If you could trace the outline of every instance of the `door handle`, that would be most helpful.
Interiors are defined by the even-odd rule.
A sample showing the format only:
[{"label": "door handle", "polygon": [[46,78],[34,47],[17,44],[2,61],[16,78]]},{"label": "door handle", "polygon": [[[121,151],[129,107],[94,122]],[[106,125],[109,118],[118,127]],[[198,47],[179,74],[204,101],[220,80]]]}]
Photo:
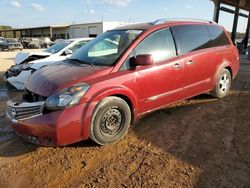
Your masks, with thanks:
[{"label": "door handle", "polygon": [[179,69],[180,68],[180,64],[178,63],[177,63],[172,67],[175,69]]},{"label": "door handle", "polygon": [[190,65],[194,64],[194,61],[193,60],[189,60],[186,64],[186,65]]}]

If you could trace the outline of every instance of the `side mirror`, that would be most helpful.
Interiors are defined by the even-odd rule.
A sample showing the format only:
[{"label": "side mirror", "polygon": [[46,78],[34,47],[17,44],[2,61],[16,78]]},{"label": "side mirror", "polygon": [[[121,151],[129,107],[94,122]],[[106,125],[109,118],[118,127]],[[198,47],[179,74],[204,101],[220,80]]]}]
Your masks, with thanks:
[{"label": "side mirror", "polygon": [[148,54],[144,54],[140,55],[135,56],[137,57],[132,57],[131,60],[132,65],[137,66],[149,66],[154,64],[154,61],[152,55]]},{"label": "side mirror", "polygon": [[71,55],[73,53],[72,50],[66,49],[68,50],[65,50],[64,54],[67,55]]}]

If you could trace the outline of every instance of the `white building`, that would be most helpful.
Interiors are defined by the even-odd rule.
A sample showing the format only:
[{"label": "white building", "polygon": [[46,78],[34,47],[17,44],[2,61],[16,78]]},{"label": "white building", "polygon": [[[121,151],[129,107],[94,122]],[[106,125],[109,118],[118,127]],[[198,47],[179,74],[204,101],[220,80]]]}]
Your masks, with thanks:
[{"label": "white building", "polygon": [[89,37],[94,37],[98,35],[99,34],[103,33],[108,30],[114,29],[115,28],[127,24],[124,22],[95,22],[97,23],[92,23],[78,24],[70,25],[67,31],[69,34],[69,38]]}]

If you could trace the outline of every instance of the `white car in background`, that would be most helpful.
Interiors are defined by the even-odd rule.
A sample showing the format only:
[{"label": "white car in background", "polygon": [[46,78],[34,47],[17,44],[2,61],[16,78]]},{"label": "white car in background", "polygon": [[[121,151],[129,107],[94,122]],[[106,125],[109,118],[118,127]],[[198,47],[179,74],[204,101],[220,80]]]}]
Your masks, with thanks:
[{"label": "white car in background", "polygon": [[14,65],[9,69],[8,69],[4,75],[4,80],[6,81],[12,86],[18,90],[23,90],[24,88],[25,83],[30,75],[35,71],[41,68],[56,62],[64,60],[71,56],[71,54],[78,50],[80,48],[91,40],[93,39],[91,38],[80,38],[76,39],[70,39],[64,40],[51,46],[51,47],[44,50],[45,51],[37,52],[35,51],[30,53],[28,52],[19,52],[16,56],[14,60],[15,65]]}]

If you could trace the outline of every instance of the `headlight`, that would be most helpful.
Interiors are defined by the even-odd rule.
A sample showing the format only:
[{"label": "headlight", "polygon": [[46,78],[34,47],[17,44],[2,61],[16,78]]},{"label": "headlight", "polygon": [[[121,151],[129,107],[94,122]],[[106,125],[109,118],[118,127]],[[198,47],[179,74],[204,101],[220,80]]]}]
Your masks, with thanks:
[{"label": "headlight", "polygon": [[71,87],[65,89],[47,98],[46,103],[47,110],[48,109],[55,110],[60,109],[77,104],[78,104],[80,100],[88,90],[90,87],[90,85],[86,83],[80,83],[82,84],[77,84]]},{"label": "headlight", "polygon": [[14,71],[19,71],[26,70],[30,68],[31,64],[27,63],[25,63],[23,64],[15,65],[10,69]]}]

